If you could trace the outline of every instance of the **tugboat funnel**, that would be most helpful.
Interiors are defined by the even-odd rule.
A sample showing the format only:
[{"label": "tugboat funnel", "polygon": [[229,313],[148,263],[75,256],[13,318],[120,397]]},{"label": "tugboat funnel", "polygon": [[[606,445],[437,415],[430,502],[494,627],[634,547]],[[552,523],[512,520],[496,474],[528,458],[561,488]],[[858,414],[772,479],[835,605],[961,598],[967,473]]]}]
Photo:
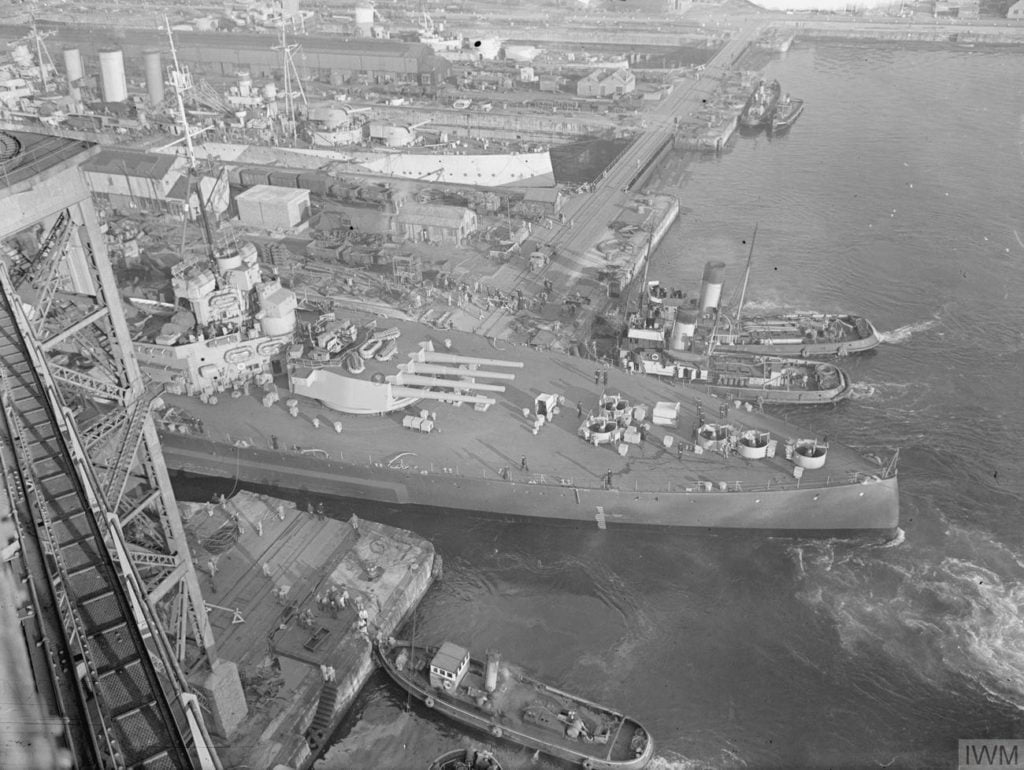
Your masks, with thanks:
[{"label": "tugboat funnel", "polygon": [[699,304],[701,312],[705,312],[710,308],[718,308],[721,296],[725,267],[725,263],[718,261],[708,261],[705,266],[702,281]]},{"label": "tugboat funnel", "polygon": [[497,678],[500,659],[500,653],[493,651],[488,651],[486,657],[485,681],[484,684],[486,692],[493,693],[497,687]]}]

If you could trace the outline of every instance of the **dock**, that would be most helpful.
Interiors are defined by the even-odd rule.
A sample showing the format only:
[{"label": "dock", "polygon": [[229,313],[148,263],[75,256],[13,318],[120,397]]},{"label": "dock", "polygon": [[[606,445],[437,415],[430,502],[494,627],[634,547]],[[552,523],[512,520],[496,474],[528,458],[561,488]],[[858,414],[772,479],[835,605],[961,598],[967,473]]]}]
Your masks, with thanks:
[{"label": "dock", "polygon": [[[406,531],[354,517],[345,523],[302,511],[289,502],[244,491],[217,503],[179,503],[191,550],[221,657],[238,666],[249,715],[217,750],[225,767],[309,767],[373,670],[371,640],[379,633],[390,635],[423,596],[440,570],[440,558],[430,543]],[[361,631],[360,608],[365,612],[366,632]]]}]

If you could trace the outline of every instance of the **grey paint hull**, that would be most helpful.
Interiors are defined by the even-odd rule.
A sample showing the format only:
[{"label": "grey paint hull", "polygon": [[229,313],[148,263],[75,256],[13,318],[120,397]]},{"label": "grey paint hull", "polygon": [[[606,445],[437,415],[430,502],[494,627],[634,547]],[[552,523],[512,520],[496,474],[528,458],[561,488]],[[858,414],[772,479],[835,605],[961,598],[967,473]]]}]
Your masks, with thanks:
[{"label": "grey paint hull", "polygon": [[337,462],[289,452],[236,447],[191,436],[161,434],[167,468],[185,472],[307,492],[400,505],[413,505],[536,518],[607,524],[767,530],[826,534],[866,531],[892,536],[899,525],[898,478],[866,479],[862,482],[797,488],[795,479],[785,486],[759,490],[671,491],[582,488],[487,479]]}]

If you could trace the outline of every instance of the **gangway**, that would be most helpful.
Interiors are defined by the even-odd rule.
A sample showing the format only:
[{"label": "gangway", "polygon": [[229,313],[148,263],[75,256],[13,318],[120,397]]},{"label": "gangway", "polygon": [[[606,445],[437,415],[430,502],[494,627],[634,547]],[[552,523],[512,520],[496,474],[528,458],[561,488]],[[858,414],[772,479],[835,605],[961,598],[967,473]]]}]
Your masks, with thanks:
[{"label": "gangway", "polygon": [[4,266],[0,265],[0,434],[4,474],[26,559],[46,573],[35,587],[43,597],[39,612],[55,612],[60,636],[57,645],[72,657],[63,675],[73,680],[70,699],[65,693],[65,721],[81,767],[219,768],[204,727],[198,704],[148,602],[116,517],[110,510],[76,429]]}]

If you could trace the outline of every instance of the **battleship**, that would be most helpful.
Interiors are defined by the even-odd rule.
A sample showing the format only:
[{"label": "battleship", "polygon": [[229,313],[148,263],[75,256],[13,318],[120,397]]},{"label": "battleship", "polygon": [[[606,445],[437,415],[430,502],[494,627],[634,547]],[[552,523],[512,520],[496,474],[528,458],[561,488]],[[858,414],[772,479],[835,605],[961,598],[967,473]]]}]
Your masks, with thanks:
[{"label": "battleship", "polygon": [[[342,362],[377,334],[377,315],[353,311],[343,320],[296,310],[296,339],[314,339],[338,352],[314,356],[308,343],[268,348],[259,332],[182,343],[193,348],[187,358],[155,355],[153,342],[140,347],[143,366],[165,386],[158,421],[166,462],[175,471],[380,503],[596,524],[736,528],[821,533],[872,531],[888,537],[897,530],[899,514],[896,462],[884,463],[761,412],[752,403],[720,399],[684,384],[669,384],[576,356],[524,346],[509,348],[483,336],[388,318],[386,334],[400,348],[390,359],[362,358],[364,369],[355,375]],[[197,391],[181,367],[191,361],[206,384]],[[241,346],[254,351],[241,366],[224,358]],[[345,341],[340,347],[326,338],[333,333]]]}]

